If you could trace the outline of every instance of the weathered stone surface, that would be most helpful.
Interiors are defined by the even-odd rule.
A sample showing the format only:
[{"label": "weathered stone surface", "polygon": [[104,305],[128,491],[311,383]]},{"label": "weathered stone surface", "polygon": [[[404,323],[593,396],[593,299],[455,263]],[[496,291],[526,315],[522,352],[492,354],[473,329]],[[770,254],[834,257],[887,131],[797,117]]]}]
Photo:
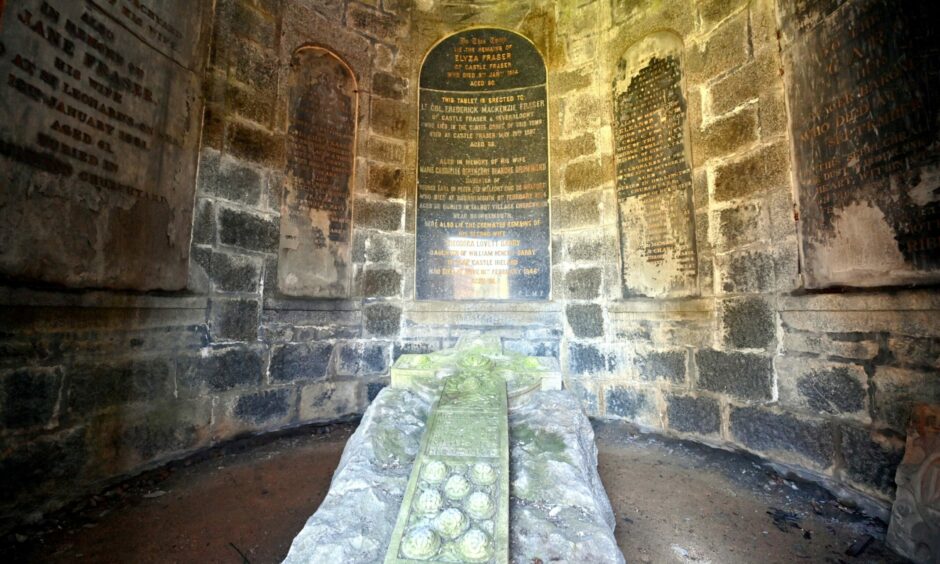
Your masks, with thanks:
[{"label": "weathered stone surface", "polygon": [[774,456],[780,458],[779,452],[794,454],[806,460],[810,465],[825,469],[833,464],[835,448],[831,424],[815,420],[798,418],[786,413],[779,413],[755,407],[732,407],[730,417],[731,433],[736,439],[749,448]]},{"label": "weathered stone surface", "polygon": [[573,333],[576,337],[585,338],[601,337],[604,333],[604,325],[602,307],[598,304],[569,304],[566,308],[566,317]]},{"label": "weathered stone surface", "polygon": [[[381,164],[373,163],[369,165],[366,181],[366,186],[369,191],[387,198],[401,198],[404,190],[412,184],[406,182],[408,176],[404,170],[398,166],[392,166]],[[413,183],[413,174],[411,179]]]},{"label": "weathered stone surface", "polygon": [[699,376],[698,381],[699,387],[715,392],[726,393],[743,400],[770,400],[772,396],[773,372],[770,358],[753,354],[719,351],[706,349],[697,351],[695,357]]},{"label": "weathered stone surface", "polygon": [[387,384],[380,382],[373,382],[366,385],[367,398],[367,402],[371,404],[376,398],[381,391],[383,389],[387,387]]},{"label": "weathered stone surface", "polygon": [[359,342],[357,343],[345,343],[340,347],[337,359],[337,374],[346,376],[386,374],[388,367],[388,344],[367,342]]},{"label": "weathered stone surface", "polygon": [[45,425],[50,421],[58,403],[62,380],[61,370],[56,368],[21,368],[8,373],[0,377],[0,419],[6,429],[17,429]]},{"label": "weathered stone surface", "polygon": [[874,388],[872,408],[872,416],[875,421],[899,431],[905,430],[911,416],[912,406],[919,402],[940,403],[940,382],[933,371],[912,370],[887,366],[877,366],[871,383]]},{"label": "weathered stone surface", "polygon": [[706,41],[690,47],[687,52],[687,69],[692,82],[699,83],[706,79],[727,71],[746,62],[748,54],[748,13],[744,11],[723,23]]},{"label": "weathered stone surface", "polygon": [[924,338],[901,336],[888,338],[888,346],[894,357],[905,364],[932,369],[940,369],[940,339],[932,338]]},{"label": "weathered stone surface", "polygon": [[656,401],[654,395],[648,390],[636,389],[621,387],[611,387],[606,390],[605,394],[606,412],[608,416],[621,417],[648,426],[654,426],[658,419],[658,415],[656,411]]},{"label": "weathered stone surface", "polygon": [[744,0],[697,0],[696,5],[700,19],[704,25],[712,25],[727,17],[737,9],[748,3]]},{"label": "weathered stone surface", "polygon": [[552,222],[555,227],[561,229],[568,229],[582,227],[594,227],[600,223],[600,209],[601,201],[599,193],[595,191],[576,196],[568,200],[556,199],[552,201]]},{"label": "weathered stone surface", "polygon": [[686,433],[695,433],[705,435],[720,433],[721,421],[720,407],[717,400],[706,397],[698,397],[675,395],[668,395],[667,400],[667,407],[668,427],[673,430]]},{"label": "weathered stone surface", "polygon": [[238,388],[260,385],[262,374],[262,359],[259,351],[240,347],[225,347],[217,349],[208,349],[204,356],[180,358],[177,364],[177,376],[181,395],[186,396],[202,395],[207,392],[220,392]]},{"label": "weathered stone surface", "polygon": [[217,223],[213,201],[203,199],[199,199],[196,204],[193,228],[192,242],[198,244],[216,244]]},{"label": "weathered stone surface", "polygon": [[284,295],[328,298],[349,297],[351,282],[351,209],[355,156],[356,125],[358,117],[358,97],[355,77],[347,65],[329,50],[317,47],[306,47],[293,54],[288,89],[289,115],[286,188],[281,205],[278,271],[278,288]]},{"label": "weathered stone surface", "polygon": [[758,113],[756,105],[751,105],[725,117],[712,121],[702,130],[693,130],[694,149],[693,154],[693,164],[697,166],[713,158],[721,157],[740,150],[746,146],[758,140]]},{"label": "weathered stone surface", "polygon": [[565,168],[565,190],[568,192],[579,192],[596,188],[611,180],[613,175],[613,171],[609,166],[609,160],[594,159],[577,161],[570,164]]},{"label": "weathered stone surface", "polygon": [[661,379],[674,384],[680,384],[686,381],[686,368],[687,352],[683,350],[669,350],[665,351],[650,351],[637,357],[635,364],[640,375],[644,380],[651,381]]},{"label": "weathered stone surface", "polygon": [[721,323],[723,330],[723,339],[727,346],[734,348],[766,348],[774,341],[776,333],[776,322],[774,313],[769,303],[761,298],[745,298],[737,300],[722,300],[721,305]]},{"label": "weathered stone surface", "polygon": [[374,95],[390,99],[403,100],[407,91],[407,82],[404,78],[383,72],[374,74],[372,82]]},{"label": "weathered stone surface", "polygon": [[[38,493],[50,495],[63,483],[71,483],[81,475],[88,459],[88,451],[86,443],[86,427],[77,427],[61,433],[41,438],[19,448],[13,449],[0,459],[0,476],[5,477],[0,482],[0,496],[6,504],[20,500],[26,491],[34,495]],[[29,511],[35,510],[35,505],[31,505]]]},{"label": "weathered stone surface", "polygon": [[280,382],[321,379],[327,375],[334,346],[326,342],[318,342],[316,343],[293,343],[274,346],[272,353],[269,370],[272,381]]},{"label": "weathered stone surface", "polygon": [[[204,158],[200,166],[200,179],[206,178],[207,182],[201,183],[200,188],[207,194],[216,196],[231,201],[255,206],[259,203],[265,182],[262,173],[256,169],[225,157],[214,167],[212,162]],[[207,178],[213,171],[217,175],[213,178]]]},{"label": "weathered stone surface", "polygon": [[782,141],[761,147],[747,154],[743,158],[718,166],[715,173],[714,195],[715,201],[727,201],[732,199],[749,197],[757,193],[786,185],[789,177],[789,150],[787,144]]},{"label": "weathered stone surface", "polygon": [[260,305],[257,299],[231,299],[215,298],[211,301],[209,321],[210,330],[214,339],[222,341],[245,341],[252,342],[257,340],[260,321]]},{"label": "weathered stone surface", "polygon": [[607,357],[595,346],[590,344],[570,343],[569,345],[568,358],[569,368],[572,373],[577,374],[581,374],[603,372],[607,370]]},{"label": "weathered stone surface", "polygon": [[620,61],[613,85],[615,104],[616,180],[621,246],[622,287],[623,297],[679,297],[692,295],[697,290],[694,215],[692,208],[692,166],[681,60],[682,43],[674,34],[655,32],[629,48]]},{"label": "weathered stone surface", "polygon": [[202,23],[210,5],[194,5],[184,0],[169,0],[142,12],[107,2],[89,12],[84,3],[30,0],[6,5],[0,42],[4,46],[0,69],[5,78],[0,91],[0,184],[0,272],[9,277],[43,281],[74,287],[102,287],[141,290],[180,290],[186,285],[202,102],[203,57],[209,38]]},{"label": "weathered stone surface", "polygon": [[858,365],[824,362],[813,359],[791,358],[779,358],[776,362],[781,402],[789,406],[822,414],[829,414],[845,416],[855,416],[867,420],[868,393],[867,376],[863,368]]},{"label": "weathered stone surface", "polygon": [[897,442],[884,437],[875,437],[873,432],[868,429],[844,426],[841,431],[842,437],[841,441],[842,454],[845,461],[845,473],[852,482],[859,484],[888,496],[893,495],[895,488],[895,474],[904,453]]},{"label": "weathered stone surface", "polygon": [[412,116],[413,112],[411,107],[404,102],[375,97],[372,101],[371,125],[375,132],[385,136],[401,139],[406,139],[413,132],[414,122]]},{"label": "weathered stone surface", "polygon": [[[872,359],[879,354],[880,346],[873,334],[859,333],[818,333],[803,331],[792,331],[788,330],[783,333],[783,345],[785,353],[796,353],[803,352],[848,359],[854,359],[867,360]],[[900,358],[910,358],[911,355],[900,354]]]},{"label": "weathered stone surface", "polygon": [[602,268],[581,268],[568,271],[565,275],[565,287],[568,299],[593,299],[599,296],[602,277],[603,273]]},{"label": "weathered stone surface", "polygon": [[937,405],[919,404],[914,409],[907,432],[907,441],[903,459],[896,474],[897,493],[892,510],[887,539],[888,546],[919,564],[935,563],[940,556],[940,538],[937,519],[937,493],[940,489],[940,409]]},{"label": "weathered stone surface", "polygon": [[[596,470],[596,454],[591,427],[572,395],[562,392],[536,392],[530,403],[510,412],[511,485],[510,510],[511,560],[519,562],[565,560],[574,562],[623,563],[612,532],[615,520]],[[349,441],[327,497],[294,540],[285,563],[327,562],[371,563],[383,560],[431,404],[413,391],[398,388],[383,388],[366,412],[357,431]]]},{"label": "weathered stone surface", "polygon": [[769,218],[762,206],[757,203],[750,203],[720,210],[715,215],[716,236],[714,242],[715,249],[720,252],[724,252],[755,243],[768,240],[770,233]]},{"label": "weathered stone surface", "polygon": [[110,363],[78,364],[70,367],[68,381],[68,409],[74,415],[87,414],[103,408],[136,402],[150,402],[172,398],[174,385],[170,362],[164,359],[155,359]]},{"label": "weathered stone surface", "polygon": [[226,292],[240,292],[253,293],[258,290],[261,278],[261,263],[257,258],[218,252],[212,252],[209,268],[209,277],[215,291]]},{"label": "weathered stone surface", "polygon": [[272,253],[276,252],[278,243],[278,226],[275,220],[267,217],[223,207],[218,210],[219,242],[224,245],[229,245],[251,251],[267,252]]},{"label": "weathered stone surface", "polygon": [[401,295],[402,285],[402,277],[400,272],[390,269],[375,269],[369,268],[361,273],[360,282],[361,293],[363,297],[395,297]]},{"label": "weathered stone surface", "polygon": [[441,348],[441,343],[438,341],[396,341],[393,348],[393,361],[397,360],[402,354],[424,354],[434,352]]},{"label": "weathered stone surface", "polygon": [[[709,89],[710,110],[713,115],[723,115],[744,103],[757,97],[762,90],[782,84],[782,63],[776,49],[769,49],[762,53],[752,61],[714,83]],[[762,128],[761,133],[765,135],[769,133]]]},{"label": "weathered stone surface", "polygon": [[[938,87],[937,75],[940,65],[935,55],[936,40],[931,22],[940,17],[940,9],[934,2],[910,5],[901,10],[885,0],[860,0],[808,4],[788,0],[781,3],[789,81],[788,89],[796,178],[799,188],[803,272],[807,287],[850,286],[866,287],[940,282],[940,229],[936,220],[940,206],[936,171],[940,161],[935,150],[940,134],[932,124],[940,106],[932,94]],[[882,22],[877,26],[865,25],[872,21]]]},{"label": "weathered stone surface", "polygon": [[354,211],[354,223],[361,228],[371,228],[386,231],[396,231],[402,228],[403,214],[403,209],[402,205],[394,202],[383,202],[360,199],[355,202]]},{"label": "weathered stone surface", "polygon": [[377,336],[394,336],[399,333],[401,316],[402,311],[400,307],[395,305],[378,303],[379,304],[370,304],[364,307],[363,312],[365,329],[369,334]]},{"label": "weathered stone surface", "polygon": [[235,417],[241,420],[255,424],[261,424],[285,418],[289,414],[290,408],[291,389],[279,389],[277,390],[269,390],[240,396],[235,403],[233,410]]},{"label": "weathered stone surface", "polygon": [[360,382],[354,381],[338,381],[336,382],[319,382],[307,385],[301,391],[299,416],[302,421],[327,421],[355,414],[361,413],[363,405],[362,386]]},{"label": "weathered stone surface", "polygon": [[749,293],[766,292],[773,289],[775,281],[775,267],[774,256],[768,252],[756,250],[730,253],[719,257],[716,266],[720,290],[725,293]]},{"label": "weathered stone surface", "polygon": [[225,143],[232,155],[253,163],[274,167],[283,167],[285,159],[285,140],[282,136],[274,134],[265,129],[239,122],[230,122],[226,130],[226,138]]}]

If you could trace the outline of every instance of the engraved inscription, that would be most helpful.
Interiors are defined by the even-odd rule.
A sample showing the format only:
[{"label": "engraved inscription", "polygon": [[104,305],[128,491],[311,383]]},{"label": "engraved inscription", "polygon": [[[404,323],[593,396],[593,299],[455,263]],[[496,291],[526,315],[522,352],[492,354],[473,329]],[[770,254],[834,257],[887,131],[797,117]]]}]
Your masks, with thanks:
[{"label": "engraved inscription", "polygon": [[694,294],[697,288],[697,272],[691,192],[692,181],[687,149],[686,103],[682,92],[680,61],[676,55],[653,56],[646,59],[643,68],[627,68],[614,85],[617,177],[617,192],[620,216],[623,297],[644,296],[681,296]]},{"label": "engraved inscription", "polygon": [[939,107],[935,94],[940,86],[940,50],[930,25],[940,14],[934,3],[916,3],[899,10],[894,3],[882,0],[849,0],[838,6],[828,1],[812,11],[792,0],[784,4],[784,27],[793,35],[785,53],[793,82],[789,90],[794,157],[799,187],[800,218],[807,286],[817,288],[836,285],[873,286],[940,281],[940,159],[936,150],[940,135],[937,118]]},{"label": "engraved inscription", "polygon": [[547,299],[550,287],[547,131],[545,71],[541,56],[527,40],[511,32],[493,29],[474,29],[447,38],[430,52],[422,70],[420,95],[416,295],[418,299]]},{"label": "engraved inscription", "polygon": [[279,289],[283,294],[316,297],[343,297],[348,295],[349,283],[351,200],[356,129],[357,100],[355,80],[349,68],[331,52],[320,48],[306,48],[297,52],[293,58],[289,89],[288,170],[287,189],[282,203],[280,252],[278,268]]},{"label": "engraved inscription", "polygon": [[83,287],[146,289],[180,289],[186,284],[198,138],[201,116],[202,10],[185,1],[147,2],[23,0],[3,6],[0,40],[0,173],[5,188],[0,197],[0,271],[9,276]]},{"label": "engraved inscription", "polygon": [[497,422],[489,417],[484,417],[479,413],[441,411],[436,421],[438,429],[428,444],[428,455],[435,456],[485,457],[496,457],[499,453],[499,430]]}]

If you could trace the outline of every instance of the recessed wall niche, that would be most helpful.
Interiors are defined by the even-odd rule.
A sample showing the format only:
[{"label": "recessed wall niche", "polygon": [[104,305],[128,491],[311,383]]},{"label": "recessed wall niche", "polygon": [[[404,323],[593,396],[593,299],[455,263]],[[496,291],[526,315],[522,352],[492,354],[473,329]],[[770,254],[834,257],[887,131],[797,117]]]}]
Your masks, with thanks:
[{"label": "recessed wall niche", "polygon": [[689,133],[687,119],[687,104],[683,88],[681,38],[668,32],[660,32],[648,36],[629,48],[619,61],[613,84],[616,181],[621,249],[621,277],[623,297],[682,297],[697,294],[696,254]]},{"label": "recessed wall niche", "polygon": [[288,84],[287,181],[281,208],[280,243],[278,261],[278,290],[285,295],[330,298],[348,297],[350,289],[351,196],[353,187],[358,103],[356,79],[349,66],[329,50],[318,47],[305,47],[296,51],[291,61],[291,70]]}]

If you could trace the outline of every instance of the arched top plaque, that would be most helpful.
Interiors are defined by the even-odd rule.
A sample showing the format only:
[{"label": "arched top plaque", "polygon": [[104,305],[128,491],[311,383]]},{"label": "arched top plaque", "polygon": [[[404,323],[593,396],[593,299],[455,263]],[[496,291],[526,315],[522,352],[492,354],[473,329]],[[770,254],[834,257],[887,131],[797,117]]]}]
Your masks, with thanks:
[{"label": "arched top plaque", "polygon": [[550,297],[551,274],[549,212],[547,109],[544,61],[535,46],[520,34],[496,28],[474,28],[446,37],[431,49],[422,65],[419,94],[419,118],[415,296],[422,300],[542,300]]}]

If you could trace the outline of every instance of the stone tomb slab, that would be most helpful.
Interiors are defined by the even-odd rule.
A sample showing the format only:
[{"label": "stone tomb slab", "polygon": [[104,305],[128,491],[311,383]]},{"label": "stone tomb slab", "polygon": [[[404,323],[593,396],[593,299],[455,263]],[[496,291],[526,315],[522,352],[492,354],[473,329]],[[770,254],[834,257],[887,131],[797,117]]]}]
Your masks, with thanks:
[{"label": "stone tomb slab", "polygon": [[[593,431],[576,398],[566,391],[534,391],[510,409],[508,418],[510,467],[509,526],[509,558],[511,562],[556,561],[612,564],[625,562],[614,537],[615,517],[597,471],[597,454]],[[385,558],[433,402],[431,396],[414,389],[388,387],[382,390],[365,413],[359,427],[347,444],[327,496],[296,537],[284,562],[292,564],[306,564],[311,562],[376,563]]]},{"label": "stone tomb slab", "polygon": [[208,33],[203,23],[211,4],[172,0],[144,4],[82,0],[19,0],[0,4],[0,76],[0,186],[0,274],[17,279],[48,282],[71,287],[95,287],[139,290],[179,290],[187,283],[198,144],[202,118],[202,77]]},{"label": "stone tomb slab", "polygon": [[478,369],[446,377],[440,396],[431,411],[421,449],[416,459],[385,560],[386,564],[410,564],[416,562],[453,562],[508,563],[508,498],[509,482],[507,414],[508,404],[505,380],[486,369],[487,358],[473,355],[467,360],[479,360]]},{"label": "stone tomb slab", "polygon": [[540,359],[504,352],[497,336],[463,336],[455,348],[424,355],[402,355],[392,368],[392,386],[381,392],[366,412],[359,428],[349,441],[327,497],[292,544],[286,562],[338,561],[400,564],[420,562],[530,562],[535,561],[624,562],[613,536],[615,520],[599,476],[593,432],[576,399],[565,391],[544,389],[557,386],[556,368]]}]

